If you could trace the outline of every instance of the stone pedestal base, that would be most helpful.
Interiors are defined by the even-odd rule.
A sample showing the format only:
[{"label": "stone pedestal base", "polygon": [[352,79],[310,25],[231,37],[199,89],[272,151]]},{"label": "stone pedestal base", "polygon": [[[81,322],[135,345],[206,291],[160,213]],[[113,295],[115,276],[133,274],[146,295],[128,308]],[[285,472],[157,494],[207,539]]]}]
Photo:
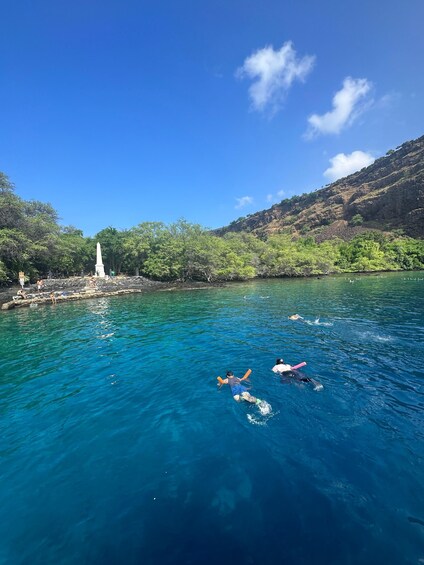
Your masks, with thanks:
[{"label": "stone pedestal base", "polygon": [[96,264],[95,269],[96,274],[95,276],[102,278],[104,278],[105,277],[104,266],[103,264]]}]

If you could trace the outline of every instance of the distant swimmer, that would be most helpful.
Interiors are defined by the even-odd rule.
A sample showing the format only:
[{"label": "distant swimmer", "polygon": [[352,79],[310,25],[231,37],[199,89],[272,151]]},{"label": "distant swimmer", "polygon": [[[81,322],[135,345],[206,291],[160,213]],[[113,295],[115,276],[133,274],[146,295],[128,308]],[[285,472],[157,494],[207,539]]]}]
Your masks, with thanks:
[{"label": "distant swimmer", "polygon": [[296,370],[306,365],[306,363],[304,362],[294,366],[284,363],[284,360],[281,358],[277,358],[276,363],[272,369],[273,372],[281,376],[286,378],[293,379],[299,382],[312,383],[314,386],[314,390],[323,390],[323,385],[317,381],[311,378],[302,375]]},{"label": "distant swimmer", "polygon": [[294,315],[288,317],[289,320],[304,322],[302,323],[312,326],[333,326],[333,322],[321,322],[319,317],[313,320],[314,321],[306,319],[301,316],[297,314]]},{"label": "distant swimmer", "polygon": [[220,377],[216,377],[220,385],[224,384],[228,384],[231,389],[231,393],[234,399],[238,402],[242,400],[255,404],[260,404],[261,400],[255,397],[250,394],[245,386],[240,383],[247,379],[251,373],[251,369],[249,369],[242,378],[235,377],[232,371],[227,371],[225,380]]}]

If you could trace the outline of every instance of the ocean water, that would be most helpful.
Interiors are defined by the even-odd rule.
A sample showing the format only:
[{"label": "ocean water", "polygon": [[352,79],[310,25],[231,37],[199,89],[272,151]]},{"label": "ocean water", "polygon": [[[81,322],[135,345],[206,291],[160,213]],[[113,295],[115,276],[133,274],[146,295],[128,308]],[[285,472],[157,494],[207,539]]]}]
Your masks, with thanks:
[{"label": "ocean water", "polygon": [[[419,564],[424,562],[424,422],[423,411],[424,273],[400,273],[315,279],[258,281],[207,290],[162,292],[17,310],[0,315],[0,563],[9,564],[239,564]],[[227,386],[218,387],[216,377],[230,369],[240,377],[251,367],[250,392],[272,405],[270,414],[262,414],[258,406],[234,402]],[[278,378],[270,370],[279,355],[292,365],[306,360],[303,375],[320,382],[324,388],[317,392],[311,384]],[[294,312],[304,316],[304,322],[287,320]]]}]

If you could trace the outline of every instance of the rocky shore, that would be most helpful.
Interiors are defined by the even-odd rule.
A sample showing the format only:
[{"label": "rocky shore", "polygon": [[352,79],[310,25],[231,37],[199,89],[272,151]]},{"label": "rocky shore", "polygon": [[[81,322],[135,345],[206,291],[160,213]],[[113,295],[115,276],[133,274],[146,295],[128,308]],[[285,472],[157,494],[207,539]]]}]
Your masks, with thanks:
[{"label": "rocky shore", "polygon": [[0,304],[2,310],[7,310],[24,307],[34,307],[38,305],[85,299],[93,299],[103,297],[155,291],[190,290],[205,288],[209,288],[214,285],[202,283],[166,283],[150,280],[141,276],[135,277],[119,276],[106,278],[84,277],[75,277],[64,279],[43,279],[43,287],[39,292],[36,284],[25,285],[26,298],[19,297],[17,293],[20,287],[14,286],[0,291]]}]

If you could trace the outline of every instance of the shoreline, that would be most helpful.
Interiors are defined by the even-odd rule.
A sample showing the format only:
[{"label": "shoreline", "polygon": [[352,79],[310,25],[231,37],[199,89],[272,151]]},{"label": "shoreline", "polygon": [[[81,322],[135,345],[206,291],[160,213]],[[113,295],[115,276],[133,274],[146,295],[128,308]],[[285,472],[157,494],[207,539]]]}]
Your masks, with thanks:
[{"label": "shoreline", "polygon": [[[20,287],[16,285],[5,289],[0,289],[0,310],[7,311],[25,307],[35,307],[39,305],[52,304],[51,294],[53,293],[55,303],[98,298],[159,291],[163,292],[205,290],[216,288],[221,288],[229,284],[241,282],[249,282],[257,280],[265,280],[260,277],[256,277],[247,281],[198,282],[194,281],[188,282],[168,282],[154,281],[141,276],[137,277],[119,276],[107,279],[103,279],[91,277],[73,277],[66,279],[45,279],[42,292],[37,291],[36,283],[29,285],[25,290],[29,298],[22,299],[16,295]],[[317,280],[331,276],[343,276],[347,277],[360,276],[378,276],[385,273],[411,273],[423,272],[419,270],[405,271],[383,271],[338,273],[315,275],[307,277],[272,277],[271,280],[312,279]]]},{"label": "shoreline", "polygon": [[[168,283],[150,280],[143,277],[117,277],[102,279],[91,277],[74,277],[66,279],[45,279],[42,291],[38,291],[35,284],[29,285],[24,289],[28,298],[18,297],[17,292],[21,287],[16,286],[0,291],[0,307],[2,311],[14,310],[15,308],[34,307],[41,305],[72,301],[150,292],[157,291],[167,292],[181,290],[202,290],[222,286],[222,283],[187,282],[186,283],[176,282]],[[52,301],[51,294],[55,295]]]}]

